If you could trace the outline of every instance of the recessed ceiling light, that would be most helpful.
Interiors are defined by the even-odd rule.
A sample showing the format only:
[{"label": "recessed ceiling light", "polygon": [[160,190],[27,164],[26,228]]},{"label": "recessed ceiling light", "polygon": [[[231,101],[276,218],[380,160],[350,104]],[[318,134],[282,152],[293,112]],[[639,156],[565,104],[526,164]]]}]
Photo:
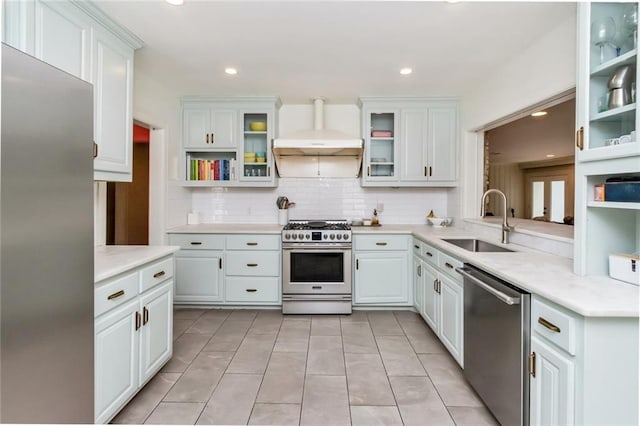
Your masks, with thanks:
[{"label": "recessed ceiling light", "polygon": [[412,68],[407,67],[400,69],[400,74],[404,75],[408,75],[412,73]]},{"label": "recessed ceiling light", "polygon": [[531,114],[532,117],[539,117],[547,115],[547,112],[545,111],[538,111]]},{"label": "recessed ceiling light", "polygon": [[225,68],[225,73],[231,75],[236,75],[238,73],[237,69],[232,67],[227,67],[229,68]]},{"label": "recessed ceiling light", "polygon": [[547,159],[548,158],[552,158],[555,157],[555,154],[546,154]]},{"label": "recessed ceiling light", "polygon": [[168,3],[175,6],[179,6],[184,4],[184,0],[164,0]]}]

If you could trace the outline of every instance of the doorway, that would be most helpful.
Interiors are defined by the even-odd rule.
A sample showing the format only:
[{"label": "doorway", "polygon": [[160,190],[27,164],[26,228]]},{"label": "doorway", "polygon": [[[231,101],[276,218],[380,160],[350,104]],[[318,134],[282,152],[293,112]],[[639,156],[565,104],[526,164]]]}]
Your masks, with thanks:
[{"label": "doorway", "polygon": [[546,167],[539,169],[530,169],[525,172],[525,179],[526,185],[525,190],[526,210],[527,218],[540,221],[572,224],[574,196],[573,185],[574,185],[573,170],[573,166],[565,166],[563,167]]},{"label": "doorway", "polygon": [[148,245],[149,241],[149,153],[150,129],[141,125],[133,124],[133,177],[132,182],[108,182],[107,187],[107,222],[106,245]]}]

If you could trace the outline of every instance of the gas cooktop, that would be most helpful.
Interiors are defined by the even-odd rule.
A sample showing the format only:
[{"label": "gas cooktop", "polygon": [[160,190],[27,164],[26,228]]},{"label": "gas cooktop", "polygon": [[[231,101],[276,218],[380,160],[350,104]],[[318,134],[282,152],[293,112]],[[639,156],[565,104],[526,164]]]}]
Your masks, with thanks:
[{"label": "gas cooktop", "polygon": [[289,222],[284,227],[282,233],[283,242],[322,243],[331,243],[336,242],[351,243],[351,225],[345,220],[294,220]]}]

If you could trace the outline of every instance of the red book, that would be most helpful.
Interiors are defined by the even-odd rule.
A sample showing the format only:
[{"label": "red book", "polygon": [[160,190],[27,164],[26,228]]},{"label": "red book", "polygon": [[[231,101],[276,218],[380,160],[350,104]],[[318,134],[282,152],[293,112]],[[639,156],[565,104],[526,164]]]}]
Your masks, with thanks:
[{"label": "red book", "polygon": [[214,172],[214,163],[212,160],[209,164],[209,180],[214,180],[215,173]]},{"label": "red book", "polygon": [[371,134],[372,137],[392,137],[392,131],[382,131],[378,130],[376,131],[372,131]]},{"label": "red book", "polygon": [[215,160],[214,163],[214,180],[220,180],[220,162],[219,160]]}]

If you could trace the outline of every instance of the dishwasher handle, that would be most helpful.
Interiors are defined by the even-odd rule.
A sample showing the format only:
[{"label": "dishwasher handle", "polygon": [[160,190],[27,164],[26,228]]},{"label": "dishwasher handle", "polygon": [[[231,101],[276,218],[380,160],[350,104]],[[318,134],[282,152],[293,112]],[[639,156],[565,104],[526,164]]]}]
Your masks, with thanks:
[{"label": "dishwasher handle", "polygon": [[511,297],[479,279],[469,273],[469,269],[463,267],[459,267],[455,270],[472,282],[490,293],[500,300],[509,305],[516,305],[520,304],[520,297]]}]

